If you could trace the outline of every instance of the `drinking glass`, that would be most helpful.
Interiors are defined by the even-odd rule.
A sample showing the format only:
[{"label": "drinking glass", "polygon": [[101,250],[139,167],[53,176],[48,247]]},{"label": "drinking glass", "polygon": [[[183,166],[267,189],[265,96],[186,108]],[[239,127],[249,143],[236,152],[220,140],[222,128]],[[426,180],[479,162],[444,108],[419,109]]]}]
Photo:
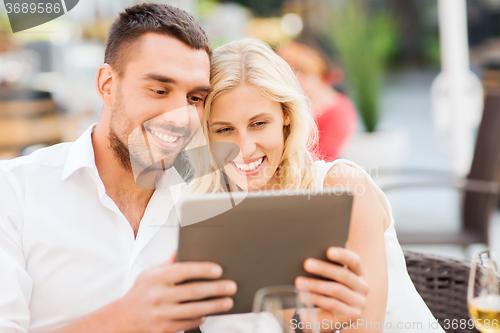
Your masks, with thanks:
[{"label": "drinking glass", "polygon": [[499,272],[500,256],[500,252],[487,249],[475,253],[473,257],[469,279],[467,301],[468,299],[468,307],[470,316],[474,322],[475,327],[482,333],[500,333],[500,276]]},{"label": "drinking glass", "polygon": [[308,332],[318,333],[320,329],[320,324],[317,319],[317,312],[314,308],[311,302],[311,295],[307,292],[298,291],[293,285],[279,285],[277,286],[272,286],[259,289],[255,295],[253,304],[254,320],[254,332],[263,333],[303,333],[307,327]]}]

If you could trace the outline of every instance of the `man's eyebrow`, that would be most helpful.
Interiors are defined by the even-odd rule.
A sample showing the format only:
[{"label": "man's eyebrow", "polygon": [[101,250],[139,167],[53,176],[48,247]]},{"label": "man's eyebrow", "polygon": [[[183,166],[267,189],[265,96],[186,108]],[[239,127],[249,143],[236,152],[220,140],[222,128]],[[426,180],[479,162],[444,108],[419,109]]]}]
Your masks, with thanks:
[{"label": "man's eyebrow", "polygon": [[200,86],[193,89],[194,92],[204,92],[208,93],[212,92],[212,90],[211,86]]},{"label": "man's eyebrow", "polygon": [[[145,75],[144,74],[144,79],[149,80],[153,80],[158,81],[163,83],[167,83],[176,84],[177,82],[176,80],[170,77],[161,74],[155,73],[149,73]],[[196,87],[191,91],[196,92],[205,92],[210,93],[212,90],[211,86],[207,85],[206,86],[204,85],[205,86],[200,86]]]},{"label": "man's eyebrow", "polygon": [[161,74],[155,73],[149,73],[145,75],[144,74],[144,79],[158,81],[164,83],[170,83],[174,84],[177,82],[172,78]]}]

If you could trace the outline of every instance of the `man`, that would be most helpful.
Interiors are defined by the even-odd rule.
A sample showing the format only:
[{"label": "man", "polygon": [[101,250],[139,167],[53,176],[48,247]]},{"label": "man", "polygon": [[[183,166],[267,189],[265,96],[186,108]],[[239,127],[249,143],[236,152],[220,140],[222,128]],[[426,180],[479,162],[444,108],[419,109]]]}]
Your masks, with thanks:
[{"label": "man", "polygon": [[[173,263],[173,256],[177,247],[177,217],[173,208],[174,199],[169,190],[156,190],[139,187],[134,179],[133,164],[143,168],[168,169],[178,154],[191,139],[202,116],[204,100],[210,89],[209,76],[211,49],[207,37],[197,22],[183,11],[166,5],[145,4],[128,8],[111,27],[106,47],[105,64],[100,67],[96,76],[96,89],[104,105],[100,122],[88,130],[74,143],[62,144],[40,150],[29,156],[0,163],[0,332],[7,332],[140,332],[175,332],[199,326],[207,315],[227,311],[233,306],[230,296],[237,292],[234,281],[215,280],[222,275],[221,267],[213,263]],[[143,154],[130,156],[129,143],[138,140],[136,128],[141,129],[151,151],[166,150],[171,153],[162,162]],[[194,279],[207,280],[203,282],[179,284]]]}]

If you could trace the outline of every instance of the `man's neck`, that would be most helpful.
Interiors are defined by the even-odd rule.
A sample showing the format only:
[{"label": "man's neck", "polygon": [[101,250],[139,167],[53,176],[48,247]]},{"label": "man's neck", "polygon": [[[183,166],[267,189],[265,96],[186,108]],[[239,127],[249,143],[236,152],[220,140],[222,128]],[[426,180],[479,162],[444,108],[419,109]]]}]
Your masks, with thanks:
[{"label": "man's neck", "polygon": [[130,223],[135,235],[137,235],[138,228],[145,211],[148,203],[155,190],[141,188],[136,184],[132,172],[126,169],[115,155],[114,151],[110,144],[109,136],[108,132],[109,128],[99,123],[92,134],[92,143],[94,150],[96,166],[100,177],[104,185],[107,194],[117,205],[120,210]]}]

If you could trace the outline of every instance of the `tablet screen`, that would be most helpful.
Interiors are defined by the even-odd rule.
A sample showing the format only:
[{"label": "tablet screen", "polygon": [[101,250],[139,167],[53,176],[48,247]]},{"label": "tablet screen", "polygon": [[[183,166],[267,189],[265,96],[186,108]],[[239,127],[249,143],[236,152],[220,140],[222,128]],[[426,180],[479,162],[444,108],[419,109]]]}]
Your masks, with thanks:
[{"label": "tablet screen", "polygon": [[[293,284],[297,276],[312,276],[304,271],[303,262],[310,257],[327,261],[326,251],[329,246],[344,246],[347,240],[353,197],[349,189],[326,188],[321,191],[311,190],[283,191],[278,196],[269,192],[232,194],[232,200],[238,204],[228,207],[228,193],[190,196],[184,199],[180,206],[180,214],[179,243],[177,261],[210,261],[220,264],[224,271],[222,278],[234,280],[238,286],[238,292],[233,296],[234,306],[228,313],[238,313],[251,312],[254,294],[258,289],[273,285]],[[194,212],[197,216],[198,223],[189,223]],[[207,214],[207,219],[199,218],[205,210]]]}]

